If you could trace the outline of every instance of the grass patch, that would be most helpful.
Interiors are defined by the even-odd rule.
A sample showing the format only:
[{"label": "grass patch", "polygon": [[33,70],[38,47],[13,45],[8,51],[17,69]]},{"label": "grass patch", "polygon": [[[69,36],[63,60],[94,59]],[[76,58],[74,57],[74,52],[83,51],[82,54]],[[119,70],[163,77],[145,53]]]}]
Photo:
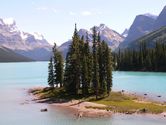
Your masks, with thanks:
[{"label": "grass patch", "polygon": [[150,102],[146,103],[146,102],[144,103],[136,102],[133,100],[137,100],[138,99],[132,96],[126,95],[125,95],[119,92],[112,92],[110,96],[100,100],[94,101],[93,102],[106,105],[106,110],[110,110],[115,112],[126,113],[130,113],[128,114],[136,112],[139,113],[151,113],[158,114],[166,111],[166,105],[161,105],[156,103]]},{"label": "grass patch", "polygon": [[75,95],[71,95],[65,92],[63,88],[44,88],[40,89],[35,89],[31,90],[31,94],[32,93],[41,99],[46,99],[52,102],[56,102],[56,101],[60,102],[60,100],[63,101],[68,101],[74,99],[78,99],[84,101],[88,101],[100,104],[103,104],[107,106],[105,107],[85,107],[87,108],[91,108],[98,109],[107,110],[115,112],[130,114],[137,112],[138,113],[149,113],[158,114],[164,112],[166,112],[166,105],[164,104],[162,105],[158,103],[149,102],[147,103],[136,102],[135,100],[139,100],[136,97],[129,95],[124,94],[120,92],[111,92],[110,96],[106,96],[104,95],[98,98],[98,100],[96,100],[95,96],[91,94],[90,94],[85,97],[84,98],[81,94],[76,96]]}]

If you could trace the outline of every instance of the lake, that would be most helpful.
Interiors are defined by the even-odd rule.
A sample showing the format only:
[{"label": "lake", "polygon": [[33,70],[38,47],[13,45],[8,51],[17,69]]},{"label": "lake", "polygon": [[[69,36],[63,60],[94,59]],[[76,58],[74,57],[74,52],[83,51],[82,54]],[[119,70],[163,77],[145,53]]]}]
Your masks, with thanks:
[{"label": "lake", "polygon": [[[37,104],[31,101],[32,100],[31,96],[27,93],[26,89],[28,88],[40,86],[47,86],[47,70],[48,62],[30,62],[28,63],[0,63],[0,109],[1,113],[0,118],[0,125],[79,125],[84,125],[82,124],[91,125],[134,125],[165,125],[166,119],[158,117],[141,116],[125,115],[115,115],[110,118],[104,118],[92,119],[88,118],[76,119],[67,111],[61,110],[46,104]],[[113,90],[119,91],[123,89],[123,90],[131,92],[135,92],[141,94],[147,93],[149,97],[152,97],[164,101],[166,98],[166,73],[161,73],[139,72],[121,72],[117,71],[113,73]],[[40,112],[40,108],[48,108],[48,112],[43,112],[45,113]],[[160,99],[156,96],[161,95]]]}]

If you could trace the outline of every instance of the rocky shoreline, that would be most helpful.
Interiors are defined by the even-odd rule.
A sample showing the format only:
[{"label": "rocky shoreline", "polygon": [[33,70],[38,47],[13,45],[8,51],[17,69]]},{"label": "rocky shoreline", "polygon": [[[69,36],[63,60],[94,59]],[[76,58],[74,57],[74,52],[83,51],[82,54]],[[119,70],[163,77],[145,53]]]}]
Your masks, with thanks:
[{"label": "rocky shoreline", "polygon": [[[61,108],[65,110],[70,110],[70,114],[71,112],[76,118],[87,117],[91,118],[106,117],[110,117],[115,114],[122,114],[131,115],[135,114],[142,115],[151,115],[160,116],[166,118],[166,112],[163,112],[158,114],[148,113],[146,108],[141,109],[137,111],[133,111],[119,112],[113,110],[109,110],[108,105],[100,104],[94,102],[90,102],[86,101],[73,99],[74,100],[69,100],[59,99],[55,100],[41,99],[40,98],[38,94],[34,94],[33,95],[32,90],[41,89],[43,88],[34,88],[30,90],[29,89],[29,93],[31,93],[33,97],[33,101],[37,102],[38,103],[45,103],[50,105],[53,106]],[[148,99],[148,100],[143,97],[139,95],[134,94],[135,97],[138,99],[134,100],[136,103],[148,104],[153,102]],[[133,94],[130,93],[123,92],[123,94],[130,96],[133,96],[133,95]],[[162,104],[158,104],[156,105],[160,105]],[[46,109],[45,109],[46,111],[48,110]]]}]

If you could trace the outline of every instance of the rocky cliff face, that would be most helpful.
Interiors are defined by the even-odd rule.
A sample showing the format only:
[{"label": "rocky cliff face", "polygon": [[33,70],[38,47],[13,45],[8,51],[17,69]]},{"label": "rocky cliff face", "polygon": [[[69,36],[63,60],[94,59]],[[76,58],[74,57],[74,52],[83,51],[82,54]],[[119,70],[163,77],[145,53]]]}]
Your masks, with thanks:
[{"label": "rocky cliff face", "polygon": [[[31,58],[35,60],[48,60],[51,50],[51,46],[47,41],[41,34],[37,33],[32,34],[21,31],[17,28],[16,23],[14,20],[10,19],[0,19],[0,46],[3,46],[12,50],[27,57]],[[39,50],[41,51],[36,51]],[[32,53],[35,52],[37,53]]]},{"label": "rocky cliff face", "polygon": [[156,18],[155,17],[150,15],[151,14],[143,14],[145,15],[140,15],[136,16],[136,17],[128,32],[128,34],[124,41],[120,46],[121,47],[126,47],[130,42],[135,40],[140,37],[149,33],[153,30],[153,26],[156,20]]},{"label": "rocky cliff face", "polygon": [[156,21],[155,22],[154,26],[153,27],[154,30],[156,30],[164,26],[166,26],[166,6],[165,6],[159,15]]}]

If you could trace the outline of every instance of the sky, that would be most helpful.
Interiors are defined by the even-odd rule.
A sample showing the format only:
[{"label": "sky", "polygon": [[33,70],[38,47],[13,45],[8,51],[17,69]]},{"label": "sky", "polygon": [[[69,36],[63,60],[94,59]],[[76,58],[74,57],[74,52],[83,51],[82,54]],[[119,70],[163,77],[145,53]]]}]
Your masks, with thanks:
[{"label": "sky", "polygon": [[95,25],[97,26],[101,24],[105,24],[112,29],[122,34],[125,28],[129,28],[133,21],[136,15],[142,14],[149,13],[156,15],[158,15],[166,4],[166,0],[0,0],[0,18],[14,18],[19,29],[26,32],[32,33],[37,32],[43,34],[45,38],[52,44],[55,42],[60,45],[70,39],[71,39],[73,32],[74,28],[74,24],[77,23],[77,28],[80,29],[80,28],[89,29]]}]

